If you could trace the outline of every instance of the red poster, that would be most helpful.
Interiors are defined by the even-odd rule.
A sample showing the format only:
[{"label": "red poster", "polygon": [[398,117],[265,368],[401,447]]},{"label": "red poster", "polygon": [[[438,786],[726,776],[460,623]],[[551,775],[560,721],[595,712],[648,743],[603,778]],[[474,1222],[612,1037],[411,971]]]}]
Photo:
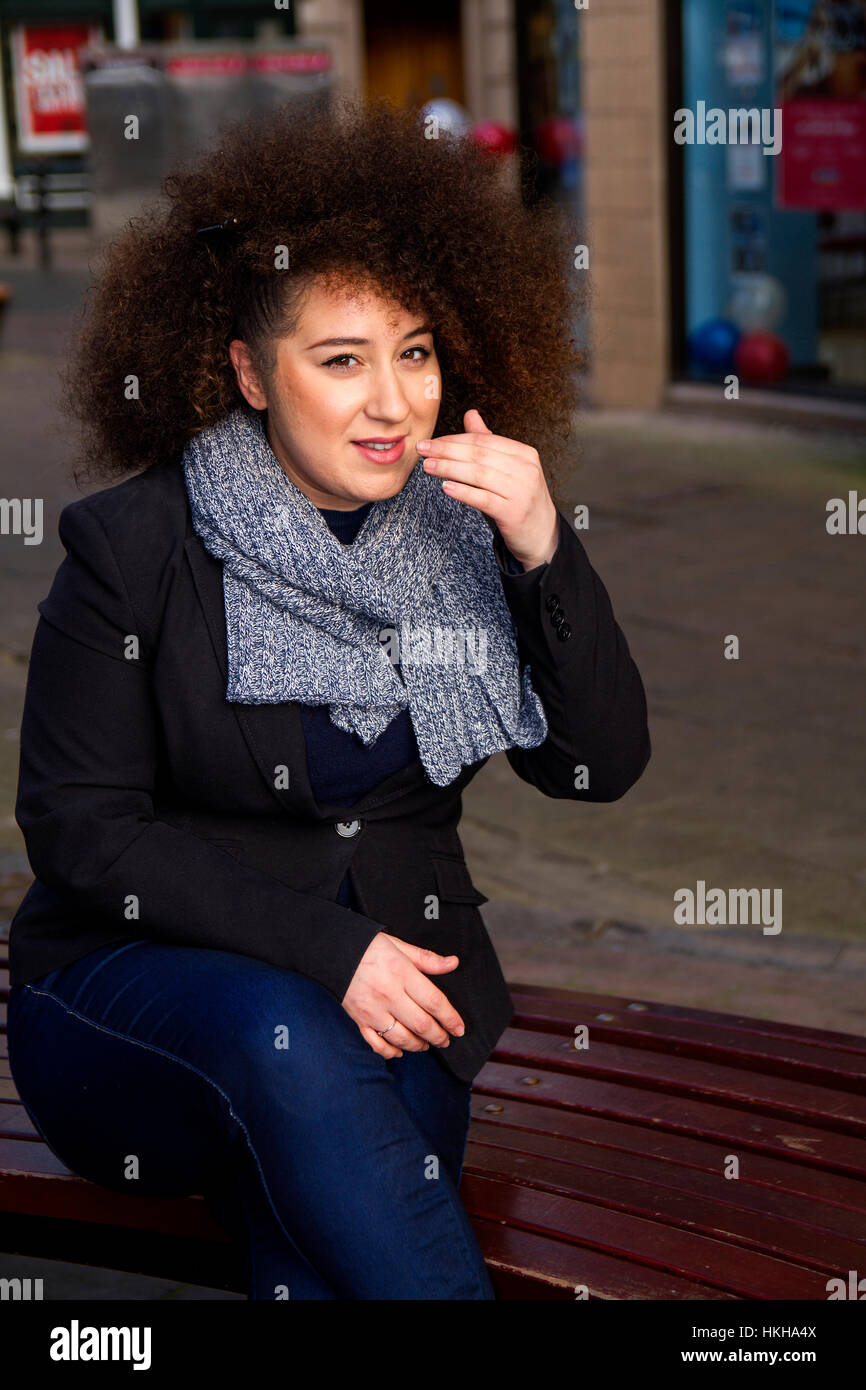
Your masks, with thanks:
[{"label": "red poster", "polygon": [[12,45],[19,150],[26,153],[82,151],[88,146],[85,97],[80,65],[80,49],[99,38],[100,29],[86,24],[64,24],[45,26],[20,26],[13,30]]},{"label": "red poster", "polygon": [[332,65],[332,58],[329,51],[323,49],[282,52],[272,51],[252,55],[250,61],[251,68],[260,73],[300,73],[329,71]]},{"label": "red poster", "polygon": [[234,52],[221,53],[187,54],[168,58],[165,63],[165,72],[177,80],[186,78],[195,80],[211,78],[236,77],[246,72],[246,58],[242,53]]},{"label": "red poster", "polygon": [[784,104],[782,120],[783,142],[778,173],[778,206],[787,209],[866,210],[866,102],[838,102],[823,100],[799,100]]},{"label": "red poster", "polygon": [[775,7],[777,104],[782,110],[782,147],[777,163],[776,204],[783,209],[846,211],[866,210],[866,0],[800,0],[800,4]]}]

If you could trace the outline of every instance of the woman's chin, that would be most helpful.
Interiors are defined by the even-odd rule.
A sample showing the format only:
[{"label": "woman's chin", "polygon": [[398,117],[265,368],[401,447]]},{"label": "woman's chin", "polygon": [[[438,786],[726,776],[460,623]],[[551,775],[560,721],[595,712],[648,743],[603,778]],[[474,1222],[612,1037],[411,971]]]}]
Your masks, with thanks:
[{"label": "woman's chin", "polygon": [[[394,496],[402,490],[418,462],[417,455],[410,467],[402,462],[400,467],[370,465],[377,470],[373,476],[364,478],[363,489],[365,494],[356,505],[361,505],[368,500],[386,500]],[[355,482],[361,492],[359,480]]]}]

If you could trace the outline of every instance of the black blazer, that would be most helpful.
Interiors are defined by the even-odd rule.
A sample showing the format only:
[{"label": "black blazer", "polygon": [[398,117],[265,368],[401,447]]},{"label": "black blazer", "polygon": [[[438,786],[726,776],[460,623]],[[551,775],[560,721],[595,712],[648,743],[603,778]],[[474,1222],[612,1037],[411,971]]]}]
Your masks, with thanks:
[{"label": "black blazer", "polygon": [[[226,702],[226,633],[221,567],[192,529],[182,469],[176,460],[65,506],[58,526],[67,553],[39,610],[25,699],[16,815],[36,879],[12,920],[9,979],[19,986],[108,943],[140,938],[237,952],[311,976],[341,1001],[370,940],[381,930],[461,960],[454,972],[430,977],[463,1016],[467,1032],[439,1053],[454,1073],[469,1082],[488,1058],[514,1008],[477,905],[488,900],[473,886],[457,831],[462,790],[487,760],[481,758],[445,788],[432,784],[418,758],[346,809],[316,803],[310,787],[299,704],[247,705]],[[639,778],[651,754],[643,686],[607,597],[574,530],[560,513],[558,548],[550,563],[524,574],[508,574],[502,537],[491,522],[503,587],[515,624],[522,663],[527,660],[549,723],[548,738],[535,750],[511,749],[505,754],[517,775],[549,797],[596,801],[617,800]],[[362,912],[333,901],[347,869]],[[575,767],[588,765],[589,788],[575,790]]]}]

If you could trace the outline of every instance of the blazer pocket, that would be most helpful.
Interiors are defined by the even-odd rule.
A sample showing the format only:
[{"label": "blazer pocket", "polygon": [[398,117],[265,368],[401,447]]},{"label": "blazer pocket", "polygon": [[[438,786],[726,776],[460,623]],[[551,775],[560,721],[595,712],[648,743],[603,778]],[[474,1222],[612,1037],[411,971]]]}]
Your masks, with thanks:
[{"label": "blazer pocket", "polygon": [[474,886],[465,859],[442,855],[431,855],[439,897],[450,902],[479,905],[490,900]]},{"label": "blazer pocket", "polygon": [[239,838],[227,837],[217,837],[207,836],[203,838],[210,844],[239,860],[244,856],[245,848],[243,841]]}]

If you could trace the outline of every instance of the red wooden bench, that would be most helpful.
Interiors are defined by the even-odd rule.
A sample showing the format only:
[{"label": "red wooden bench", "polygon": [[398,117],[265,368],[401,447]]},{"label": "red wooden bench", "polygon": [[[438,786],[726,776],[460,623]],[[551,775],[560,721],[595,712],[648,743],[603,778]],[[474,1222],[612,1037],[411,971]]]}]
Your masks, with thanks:
[{"label": "red wooden bench", "polygon": [[[829,1278],[866,1277],[866,1037],[640,1001],[512,983],[516,1014],[494,1055],[476,1078],[461,1194],[474,1223],[499,1299],[574,1299],[583,1287],[591,1298],[669,1300],[826,1300]],[[72,1175],[40,1140],[14,1090],[3,1036],[0,1063],[0,1250],[154,1275],[243,1293],[239,1254],[200,1196],[167,1200],[120,1195]],[[575,1050],[575,1028],[588,1025],[590,1046]],[[732,1155],[739,1161],[739,1178],[724,1176]],[[8,974],[2,970],[0,991],[6,999]]]}]

